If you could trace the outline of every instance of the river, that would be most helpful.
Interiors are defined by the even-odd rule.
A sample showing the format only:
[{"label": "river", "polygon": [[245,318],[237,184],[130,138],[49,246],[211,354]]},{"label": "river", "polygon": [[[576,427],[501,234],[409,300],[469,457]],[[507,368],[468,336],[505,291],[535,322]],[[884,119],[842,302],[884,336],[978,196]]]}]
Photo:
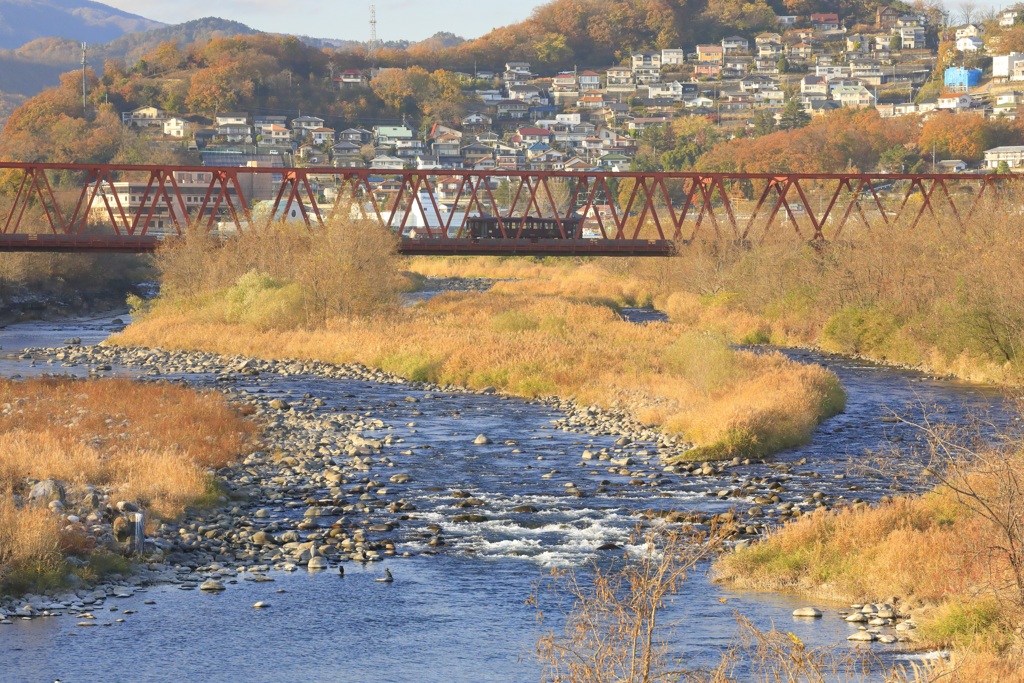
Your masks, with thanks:
[{"label": "river", "polygon": [[[631,486],[600,464],[580,461],[583,449],[615,449],[615,437],[586,436],[552,428],[560,414],[548,406],[495,396],[429,392],[391,385],[305,376],[247,378],[232,389],[288,398],[310,394],[325,401],[324,410],[358,411],[382,420],[402,443],[387,452],[415,482],[402,496],[416,505],[416,519],[392,532],[399,550],[412,556],[387,560],[395,583],[378,583],[382,565],[346,563],[344,578],[335,571],[272,571],[273,582],[232,581],[221,594],[205,594],[170,585],[148,587],[127,598],[111,598],[95,613],[98,628],[78,628],[69,616],[18,621],[0,628],[0,682],[201,681],[256,683],[284,681],[523,682],[539,680],[540,670],[532,651],[540,634],[562,623],[556,609],[541,624],[526,600],[553,567],[578,566],[603,554],[596,549],[606,543],[628,544],[638,511],[652,509],[723,511],[734,504],[707,494],[753,477],[778,477],[782,463],[789,497],[802,498],[820,490],[829,501],[842,497],[874,500],[893,493],[890,480],[858,472],[867,452],[884,448],[889,438],[913,439],[913,428],[889,420],[894,410],[915,420],[924,406],[940,407],[948,420],[962,421],[972,412],[1000,410],[1000,393],[993,389],[806,351],[787,351],[794,359],[825,364],[839,376],[848,393],[847,411],[819,426],[810,444],[778,454],[770,463],[731,468],[714,477],[663,476],[656,485]],[[791,612],[809,601],[785,596],[733,592],[711,582],[704,571],[697,571],[668,608],[665,619],[674,624],[669,643],[671,653],[693,666],[713,665],[735,637],[737,611],[762,628],[776,627],[793,633],[810,646],[848,645],[845,637],[855,630],[829,604],[822,620],[794,619]],[[81,321],[16,324],[0,330],[1,372],[8,376],[86,370],[15,357],[22,348],[57,344],[77,336],[86,344],[98,342],[119,326],[109,317]],[[452,524],[455,489],[487,501],[485,523]],[[420,528],[431,522],[444,528],[446,548],[427,547]],[[871,648],[884,664],[908,656],[883,644]],[[191,375],[190,382],[213,387],[214,376]],[[302,514],[283,506],[272,513],[281,518]],[[489,435],[492,445],[472,445],[474,435]],[[533,505],[538,513],[514,512],[521,505]],[[584,496],[566,495],[571,481]],[[272,604],[267,610],[251,608],[259,600]],[[737,673],[752,676],[742,662]],[[878,679],[878,668],[863,680]]]}]

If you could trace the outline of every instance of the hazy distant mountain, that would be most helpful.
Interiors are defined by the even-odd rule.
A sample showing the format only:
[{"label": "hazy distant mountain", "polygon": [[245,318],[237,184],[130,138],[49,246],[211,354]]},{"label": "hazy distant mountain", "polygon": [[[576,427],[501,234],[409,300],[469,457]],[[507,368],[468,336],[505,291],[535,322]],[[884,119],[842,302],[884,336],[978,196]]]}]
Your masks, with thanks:
[{"label": "hazy distant mountain", "polygon": [[0,0],[0,48],[15,49],[35,39],[43,37],[59,37],[91,43],[107,43],[127,33],[151,30],[165,25],[91,0]]}]

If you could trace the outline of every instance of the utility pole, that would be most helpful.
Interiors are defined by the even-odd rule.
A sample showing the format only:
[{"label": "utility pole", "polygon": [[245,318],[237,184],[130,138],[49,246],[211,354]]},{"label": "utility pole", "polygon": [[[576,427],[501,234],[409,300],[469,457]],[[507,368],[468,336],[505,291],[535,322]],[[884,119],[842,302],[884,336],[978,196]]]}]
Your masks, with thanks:
[{"label": "utility pole", "polygon": [[81,44],[82,55],[81,59],[82,71],[82,92],[83,114],[83,118],[86,118],[87,96],[87,83],[86,78],[87,56],[87,43],[83,42]]}]

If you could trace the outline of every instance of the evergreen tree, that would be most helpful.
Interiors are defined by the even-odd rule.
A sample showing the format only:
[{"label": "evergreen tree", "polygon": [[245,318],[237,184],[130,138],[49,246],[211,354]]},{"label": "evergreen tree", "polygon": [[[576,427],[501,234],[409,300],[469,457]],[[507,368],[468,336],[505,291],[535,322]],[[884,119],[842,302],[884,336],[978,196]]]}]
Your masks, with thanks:
[{"label": "evergreen tree", "polygon": [[805,111],[797,98],[793,96],[786,104],[781,112],[778,125],[780,129],[786,130],[800,128],[808,124],[811,120],[810,115]]}]

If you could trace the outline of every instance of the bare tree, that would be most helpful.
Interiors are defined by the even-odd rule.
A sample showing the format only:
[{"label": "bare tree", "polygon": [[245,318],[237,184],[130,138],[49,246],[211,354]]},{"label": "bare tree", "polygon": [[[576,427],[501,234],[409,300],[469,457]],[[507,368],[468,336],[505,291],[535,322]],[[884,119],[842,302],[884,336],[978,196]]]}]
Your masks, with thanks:
[{"label": "bare tree", "polygon": [[976,3],[969,0],[965,0],[958,5],[958,15],[964,25],[974,23],[977,15],[978,7]]},{"label": "bare tree", "polygon": [[[927,463],[924,474],[938,482],[940,489],[950,492],[956,502],[990,525],[990,535],[981,542],[985,556],[977,558],[988,570],[992,590],[998,597],[1012,601],[1018,607],[1024,607],[1024,446],[1019,435],[1014,435],[989,422],[976,420],[964,428],[942,423],[935,423],[928,417],[917,427],[923,431],[923,454]],[[1017,399],[1018,412],[1024,408],[1021,400]]]},{"label": "bare tree", "polygon": [[[627,555],[614,565],[606,568],[594,563],[584,577],[574,570],[554,571],[552,587],[557,593],[567,594],[573,601],[572,609],[568,612],[563,634],[549,633],[538,642],[538,655],[545,669],[544,679],[553,683],[652,683],[677,680],[679,672],[672,667],[666,651],[660,618],[667,601],[683,584],[689,571],[714,553],[721,542],[716,534],[707,535],[677,530],[649,531],[636,540],[643,544],[641,552],[635,557]],[[539,595],[535,595],[533,602],[540,609]]]}]

